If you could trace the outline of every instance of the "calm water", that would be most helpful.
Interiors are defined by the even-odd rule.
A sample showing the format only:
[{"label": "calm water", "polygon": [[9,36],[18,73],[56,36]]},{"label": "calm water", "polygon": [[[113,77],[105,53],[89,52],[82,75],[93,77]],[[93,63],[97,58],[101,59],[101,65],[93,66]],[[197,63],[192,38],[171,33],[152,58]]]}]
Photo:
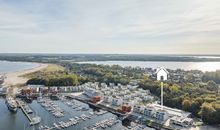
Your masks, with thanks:
[{"label": "calm water", "polygon": [[[0,116],[1,114],[0,121],[0,130],[38,130],[39,126],[42,125],[53,126],[54,121],[55,122],[57,123],[60,121],[67,121],[70,119],[68,118],[73,118],[76,116],[81,116],[79,115],[84,114],[88,115],[88,113],[94,110],[90,109],[89,111],[77,111],[69,107],[62,102],[60,101],[55,101],[55,103],[59,105],[59,107],[63,109],[65,114],[65,117],[60,118],[56,118],[50,113],[43,108],[40,104],[35,101],[34,101],[30,104],[29,104],[32,109],[35,113],[41,117],[41,123],[38,125],[34,126],[30,126],[29,123],[29,122],[26,117],[21,110],[22,109],[18,109],[17,113],[12,113],[9,111],[8,110],[5,104],[5,100],[2,98],[0,98]],[[70,127],[65,129],[66,130],[81,130],[86,126],[90,126],[95,123],[102,120],[112,118],[110,117],[115,117],[116,119],[116,116],[110,113],[106,113],[106,114],[100,116],[96,116],[91,119],[84,121],[75,126]],[[123,129],[121,122],[110,128],[106,128],[106,130],[119,130]],[[86,105],[82,103],[80,103],[83,105]],[[75,101],[79,103],[81,102]]]},{"label": "calm water", "polygon": [[19,62],[12,62],[4,61],[0,61],[0,74],[3,73],[18,71],[30,69],[37,67],[39,64],[35,63]]},{"label": "calm water", "polygon": [[207,71],[213,71],[220,70],[220,62],[163,62],[145,61],[90,61],[92,62],[88,61],[90,62],[76,62],[79,63],[88,63],[92,64],[113,65],[119,65],[125,67],[131,66],[132,67],[150,68],[164,67],[170,69],[176,69],[193,70],[200,70],[204,72]]},{"label": "calm water", "polygon": [[19,108],[18,112],[15,114],[10,112],[5,104],[5,100],[1,98],[0,99],[0,116],[1,114],[0,121],[0,130],[23,130],[24,126],[24,124],[27,124],[28,122],[28,120],[27,119]]}]

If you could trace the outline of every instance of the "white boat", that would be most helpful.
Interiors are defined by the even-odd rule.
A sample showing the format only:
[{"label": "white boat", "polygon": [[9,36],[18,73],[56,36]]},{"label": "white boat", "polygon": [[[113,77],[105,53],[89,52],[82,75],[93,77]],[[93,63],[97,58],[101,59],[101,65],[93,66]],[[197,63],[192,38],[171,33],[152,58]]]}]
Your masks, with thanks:
[{"label": "white boat", "polygon": [[30,125],[35,125],[40,123],[41,122],[41,118],[39,116],[35,116],[37,117],[32,118],[32,123],[31,121]]},{"label": "white boat", "polygon": [[17,110],[18,106],[16,101],[11,97],[7,97],[5,102],[8,108],[11,112],[17,112]]}]

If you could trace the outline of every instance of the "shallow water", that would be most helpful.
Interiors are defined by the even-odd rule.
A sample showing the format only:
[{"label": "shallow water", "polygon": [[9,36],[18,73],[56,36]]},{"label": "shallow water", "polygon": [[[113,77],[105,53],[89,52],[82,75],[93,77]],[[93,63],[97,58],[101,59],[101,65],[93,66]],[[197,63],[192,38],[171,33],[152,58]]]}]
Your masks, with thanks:
[{"label": "shallow water", "polygon": [[34,63],[20,62],[12,62],[4,61],[0,61],[0,74],[3,73],[12,72],[24,70],[31,69],[36,67],[40,65],[38,63]]}]

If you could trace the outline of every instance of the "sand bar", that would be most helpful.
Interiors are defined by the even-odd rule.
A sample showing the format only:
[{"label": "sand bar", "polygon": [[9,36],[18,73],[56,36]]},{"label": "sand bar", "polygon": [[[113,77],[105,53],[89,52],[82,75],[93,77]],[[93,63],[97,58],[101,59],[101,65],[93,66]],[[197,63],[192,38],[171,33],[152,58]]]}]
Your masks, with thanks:
[{"label": "sand bar", "polygon": [[26,74],[35,72],[45,68],[49,65],[47,64],[45,64],[39,63],[39,67],[38,65],[37,67],[25,70],[18,71],[14,72],[10,72],[5,74],[5,79],[3,85],[5,87],[11,86],[19,84],[23,84],[27,82],[28,78],[23,77],[21,76]]}]

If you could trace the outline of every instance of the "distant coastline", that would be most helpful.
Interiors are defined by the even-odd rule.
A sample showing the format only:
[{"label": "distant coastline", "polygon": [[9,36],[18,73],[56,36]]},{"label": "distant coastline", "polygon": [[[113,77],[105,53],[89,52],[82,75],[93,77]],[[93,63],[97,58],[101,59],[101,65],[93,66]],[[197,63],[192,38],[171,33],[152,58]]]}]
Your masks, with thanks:
[{"label": "distant coastline", "polygon": [[220,62],[220,55],[181,55],[175,54],[171,55],[165,54],[167,55],[153,54],[30,54],[3,54],[4,53],[0,54],[0,60],[13,61],[33,62],[44,63],[55,63],[63,61],[83,62],[84,61],[154,61],[181,62]]}]

